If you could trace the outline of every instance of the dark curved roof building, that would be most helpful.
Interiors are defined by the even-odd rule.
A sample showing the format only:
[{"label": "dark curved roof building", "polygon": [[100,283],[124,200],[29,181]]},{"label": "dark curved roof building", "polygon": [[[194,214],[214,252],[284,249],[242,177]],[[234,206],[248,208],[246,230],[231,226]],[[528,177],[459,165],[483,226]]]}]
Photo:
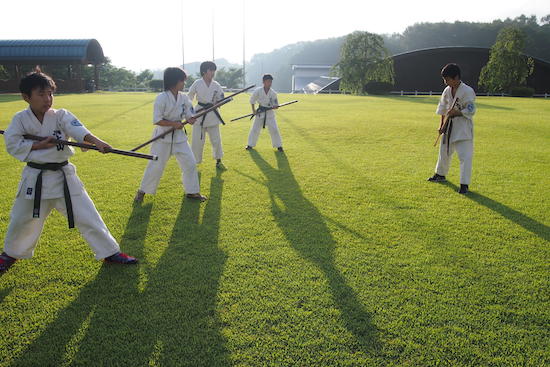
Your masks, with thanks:
[{"label": "dark curved roof building", "polygon": [[28,69],[37,65],[41,66],[47,73],[51,67],[66,66],[64,75],[53,75],[60,91],[80,91],[85,87],[82,78],[82,65],[93,65],[95,72],[95,81],[99,81],[98,66],[105,62],[105,57],[101,46],[97,40],[93,39],[52,39],[48,40],[0,40],[0,62],[11,76],[10,80],[0,81],[0,91],[17,91],[18,82],[22,75],[29,71]]},{"label": "dark curved roof building", "polygon": [[[444,65],[451,62],[456,63],[460,66],[462,73],[462,80],[477,91],[479,90],[478,82],[481,70],[488,62],[490,49],[477,47],[439,47],[417,50],[393,56],[395,76],[394,90],[413,91],[429,91],[440,92],[445,88],[440,75],[440,71]],[[527,85],[535,89],[535,93],[550,93],[550,63],[533,57],[535,64],[534,71],[527,81]]]}]

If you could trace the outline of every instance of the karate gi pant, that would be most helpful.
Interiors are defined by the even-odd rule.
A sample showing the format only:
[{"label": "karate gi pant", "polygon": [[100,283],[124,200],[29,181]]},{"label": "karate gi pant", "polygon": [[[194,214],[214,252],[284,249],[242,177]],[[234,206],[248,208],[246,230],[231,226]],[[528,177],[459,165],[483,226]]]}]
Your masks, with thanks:
[{"label": "karate gi pant", "polygon": [[149,160],[141,182],[140,190],[147,194],[155,194],[166,164],[171,155],[175,156],[182,171],[182,181],[186,194],[192,194],[199,193],[200,189],[198,175],[195,158],[187,141],[178,143],[166,143],[158,140],[152,143],[151,154],[159,156],[157,161]]},{"label": "karate gi pant", "polygon": [[473,140],[460,140],[462,141],[451,142],[447,154],[447,144],[440,144],[439,157],[436,165],[435,172],[439,175],[446,176],[449,170],[453,153],[456,151],[458,155],[460,163],[460,184],[470,185],[472,168],[473,148]]},{"label": "karate gi pant", "polygon": [[[45,220],[54,208],[67,217],[65,198],[47,199],[41,199],[40,218],[33,218],[34,200],[25,198],[21,193],[16,199],[11,212],[10,221],[5,239],[4,250],[9,256],[19,259],[26,259],[32,257],[40,236],[42,232]],[[83,188],[79,195],[71,195],[75,226],[90,246],[97,260],[103,259],[120,251],[119,245],[110,233],[86,191]]]},{"label": "karate gi pant", "polygon": [[[249,133],[247,145],[251,147],[255,147],[257,143],[260,134],[263,128],[263,123],[264,119],[263,115],[261,115],[256,117],[252,126]],[[275,148],[282,147],[282,139],[275,118],[270,118],[268,117],[266,121],[266,126],[268,130],[271,137],[272,146]]]},{"label": "karate gi pant", "polygon": [[[206,139],[207,134],[212,146],[212,155],[215,160],[221,159],[223,156],[222,142],[220,130],[219,125],[208,127],[200,127],[200,121],[198,121],[193,125],[192,138],[192,142],[191,147],[197,163],[198,164],[202,162],[204,146]],[[202,139],[200,138],[202,133]]]}]

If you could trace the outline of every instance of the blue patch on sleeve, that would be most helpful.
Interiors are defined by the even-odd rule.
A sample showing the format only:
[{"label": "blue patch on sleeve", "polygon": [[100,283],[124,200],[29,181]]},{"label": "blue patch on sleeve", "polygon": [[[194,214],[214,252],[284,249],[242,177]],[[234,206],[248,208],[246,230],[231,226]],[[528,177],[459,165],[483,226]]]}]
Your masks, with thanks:
[{"label": "blue patch on sleeve", "polygon": [[75,120],[74,120],[70,123],[72,126],[79,127],[77,126],[81,126],[83,125],[79,122],[81,121]]},{"label": "blue patch on sleeve", "polygon": [[473,103],[470,102],[469,104],[468,102],[467,109],[469,112],[473,112],[475,107]]}]

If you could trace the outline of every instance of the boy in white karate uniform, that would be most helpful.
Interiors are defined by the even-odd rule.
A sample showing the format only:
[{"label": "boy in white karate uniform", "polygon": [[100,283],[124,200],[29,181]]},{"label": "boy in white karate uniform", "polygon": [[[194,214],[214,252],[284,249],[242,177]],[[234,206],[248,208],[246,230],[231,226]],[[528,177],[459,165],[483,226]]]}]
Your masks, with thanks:
[{"label": "boy in white karate uniform", "polygon": [[182,181],[187,198],[205,201],[206,197],[200,194],[199,181],[195,158],[188,143],[187,135],[184,128],[183,120],[185,119],[192,125],[195,121],[193,107],[188,97],[182,92],[187,76],[183,69],[176,67],[169,67],[164,72],[164,92],[158,95],[155,101],[154,108],[153,124],[156,125],[152,136],[157,136],[175,127],[173,132],[153,142],[151,148],[151,154],[158,155],[158,161],[149,161],[144,174],[140,187],[134,199],[137,203],[143,201],[145,194],[155,194],[166,164],[171,155],[175,156],[182,171]]},{"label": "boy in white karate uniform", "polygon": [[[96,259],[121,264],[136,264],[137,259],[120,252],[119,245],[110,233],[88,195],[76,173],[76,167],[67,161],[74,155],[74,150],[69,146],[53,144],[52,140],[72,137],[78,141],[91,143],[104,153],[112,147],[90,133],[75,116],[65,109],[53,110],[53,94],[56,88],[55,82],[48,76],[37,70],[23,78],[19,84],[23,99],[29,104],[29,108],[16,114],[5,132],[4,137],[8,153],[23,162],[27,162],[27,166],[23,169],[22,176],[11,213],[10,220],[4,244],[4,251],[0,256],[0,273],[6,270],[18,259],[26,259],[32,257],[42,231],[44,223],[53,208],[57,210],[68,218],[69,228],[76,226],[95,254]],[[26,134],[47,137],[40,142],[24,138]]]},{"label": "boy in white karate uniform", "polygon": [[[434,175],[427,180],[433,182],[444,182],[450,167],[452,155],[456,151],[460,161],[460,186],[459,193],[464,194],[468,192],[471,179],[473,148],[473,117],[476,111],[475,100],[476,96],[474,90],[461,81],[461,72],[458,64],[447,64],[440,72],[446,86],[443,92],[436,113],[442,116],[438,132],[443,133],[439,151],[439,157],[436,166]],[[450,120],[446,131],[442,131],[444,119],[447,115]]]},{"label": "boy in white karate uniform", "polygon": [[[199,118],[193,128],[191,145],[197,164],[201,163],[203,154],[205,139],[208,134],[212,147],[213,158],[216,160],[216,167],[221,169],[225,168],[222,163],[223,152],[221,135],[219,125],[225,124],[217,109]],[[207,61],[200,64],[200,71],[202,78],[196,80],[189,89],[188,96],[191,101],[196,97],[198,103],[195,107],[196,112],[200,112],[200,110],[210,107],[224,98],[224,93],[219,83],[213,79],[217,68],[214,62]]]},{"label": "boy in white karate uniform", "polygon": [[[261,130],[267,126],[271,137],[272,146],[282,152],[283,151],[282,142],[275,117],[275,113],[274,109],[277,109],[279,104],[278,102],[277,93],[271,88],[273,79],[272,75],[266,73],[262,78],[263,86],[254,91],[250,98],[250,102],[252,106],[252,113],[256,115],[254,122],[249,133],[246,149],[249,150],[256,146]],[[255,103],[259,103],[259,108],[255,109]]]}]

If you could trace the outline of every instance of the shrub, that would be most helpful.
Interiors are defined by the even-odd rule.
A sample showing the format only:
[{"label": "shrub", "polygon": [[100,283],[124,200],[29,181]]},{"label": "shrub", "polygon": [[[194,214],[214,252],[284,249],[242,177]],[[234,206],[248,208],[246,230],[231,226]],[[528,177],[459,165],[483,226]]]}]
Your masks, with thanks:
[{"label": "shrub", "polygon": [[393,88],[393,84],[392,83],[384,82],[370,82],[365,86],[365,90],[368,94],[377,95],[385,95],[390,93]]},{"label": "shrub", "polygon": [[524,86],[522,87],[513,87],[510,91],[510,95],[516,97],[531,97],[534,95],[535,91],[533,88]]}]

